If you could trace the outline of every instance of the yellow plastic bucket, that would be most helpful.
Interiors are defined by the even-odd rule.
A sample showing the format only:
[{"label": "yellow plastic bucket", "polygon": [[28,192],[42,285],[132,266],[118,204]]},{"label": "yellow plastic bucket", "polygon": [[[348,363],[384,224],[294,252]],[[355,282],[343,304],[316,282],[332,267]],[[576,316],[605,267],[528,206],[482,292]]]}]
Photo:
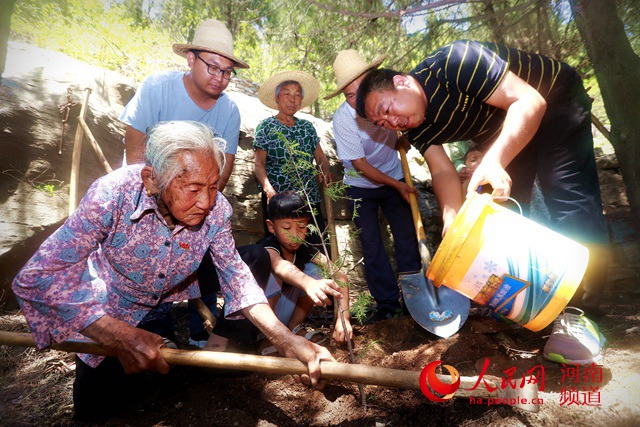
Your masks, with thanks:
[{"label": "yellow plastic bucket", "polygon": [[494,312],[533,331],[539,331],[552,322],[566,306],[580,284],[588,263],[589,253],[587,248],[570,239],[501,206],[492,201],[489,194],[475,194],[464,203],[434,256],[426,275],[437,286],[446,286],[483,305],[491,307]]}]

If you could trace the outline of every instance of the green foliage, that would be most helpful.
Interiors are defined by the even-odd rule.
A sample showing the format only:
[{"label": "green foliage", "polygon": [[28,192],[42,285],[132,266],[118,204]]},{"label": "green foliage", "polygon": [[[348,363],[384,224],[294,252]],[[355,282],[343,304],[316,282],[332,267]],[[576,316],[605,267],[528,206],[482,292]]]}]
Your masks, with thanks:
[{"label": "green foliage", "polygon": [[617,0],[617,10],[623,22],[632,47],[635,53],[640,56],[640,3],[636,0]]},{"label": "green foliage", "polygon": [[352,316],[358,323],[363,324],[367,317],[368,309],[374,304],[374,300],[372,296],[366,292],[362,292],[359,296],[357,300],[351,305],[350,310]]},{"label": "green foliage", "polygon": [[[289,140],[280,132],[277,133],[278,138],[282,140],[289,159],[282,168],[283,173],[287,176],[288,181],[292,183],[292,187],[296,188],[304,196],[306,201],[314,216],[318,214],[310,198],[310,194],[312,182],[304,181],[303,176],[308,176],[304,171],[312,171],[313,181],[322,173],[314,166],[312,157],[309,153],[299,150],[299,142]],[[346,198],[346,186],[342,180],[332,182],[324,188],[325,193],[334,201]],[[310,233],[316,233],[323,237],[324,244],[323,249],[327,258],[330,258],[327,252],[329,237],[328,231],[319,229],[318,224],[310,223],[308,227]],[[341,269],[344,264],[345,257],[350,254],[349,248],[345,248],[339,260],[333,260],[333,264],[337,269]],[[334,271],[327,271],[323,273],[323,277],[330,278],[334,278]]]},{"label": "green foliage", "polygon": [[57,189],[55,185],[51,184],[43,183],[45,184],[38,184],[36,185],[36,189],[43,192],[49,196],[49,197],[53,197],[54,196]]},{"label": "green foliage", "polygon": [[139,17],[130,15],[130,11],[125,5],[109,4],[107,9],[100,0],[25,0],[17,3],[12,19],[11,34],[12,39],[59,51],[92,64],[108,68],[129,76],[138,81],[153,71],[176,68],[181,61],[179,57],[172,53],[171,46],[175,41],[159,23],[150,22],[145,26],[136,21]]},{"label": "green foliage", "polygon": [[[371,350],[374,350],[380,353],[382,353],[383,352],[379,349],[379,345],[384,343],[383,340],[377,340],[373,341],[369,341],[364,347],[357,355],[357,359],[360,360],[366,356]],[[373,396],[370,397],[373,398]]]},{"label": "green foliage", "polygon": [[[365,59],[370,60],[378,54],[386,53],[388,57],[383,66],[408,72],[436,47],[461,38],[503,42],[522,49],[539,52],[569,62],[588,78],[593,72],[566,0],[461,0],[453,2],[360,0],[301,1],[295,0],[228,0],[224,2],[205,0],[22,0],[15,5],[11,38],[64,52],[73,57],[118,71],[138,81],[153,71],[185,67],[185,62],[170,50],[173,43],[190,41],[198,24],[209,17],[224,21],[234,35],[234,53],[252,66],[247,70],[239,70],[238,76],[259,83],[274,73],[286,69],[300,69],[313,73],[321,83],[323,95],[336,89],[332,65],[337,51],[351,48],[359,50]],[[619,13],[634,50],[640,53],[640,3],[634,0],[617,0]],[[313,114],[327,119],[344,99],[340,96],[327,101],[315,101]]]},{"label": "green foliage", "polygon": [[[29,176],[24,172],[11,167],[2,173],[24,184],[27,184],[50,197],[59,196],[61,195],[56,192],[62,188],[63,181],[56,179],[54,174],[50,174],[46,171],[39,173],[35,176]],[[45,177],[49,174],[49,178]]]}]

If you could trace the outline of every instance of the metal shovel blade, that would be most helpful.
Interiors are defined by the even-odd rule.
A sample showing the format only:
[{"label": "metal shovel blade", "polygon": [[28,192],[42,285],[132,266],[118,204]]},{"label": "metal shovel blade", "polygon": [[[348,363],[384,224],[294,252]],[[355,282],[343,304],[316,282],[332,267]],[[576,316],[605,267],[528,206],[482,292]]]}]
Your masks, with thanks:
[{"label": "metal shovel blade", "polygon": [[427,280],[423,272],[400,275],[399,280],[405,304],[414,320],[426,330],[440,337],[447,338],[457,333],[467,319],[470,308],[470,299],[444,286],[436,288],[432,282]]},{"label": "metal shovel blade", "polygon": [[[427,281],[424,273],[427,269],[431,261],[431,256],[426,243],[426,237],[415,194],[410,194],[410,203],[418,244],[418,248],[423,265],[424,272],[401,275],[399,280],[403,293],[404,302],[414,320],[429,332],[444,338],[448,337],[456,333],[466,321],[470,308],[470,299],[444,286],[437,288],[431,281]],[[401,147],[398,150],[400,155],[405,181],[409,186],[413,186],[405,149]]]}]

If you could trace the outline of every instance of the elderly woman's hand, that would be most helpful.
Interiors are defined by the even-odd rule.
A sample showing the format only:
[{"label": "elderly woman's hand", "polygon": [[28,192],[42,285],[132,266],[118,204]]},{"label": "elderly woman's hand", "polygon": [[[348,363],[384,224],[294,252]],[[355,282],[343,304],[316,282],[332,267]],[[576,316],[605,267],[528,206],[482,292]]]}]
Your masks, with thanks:
[{"label": "elderly woman's hand", "polygon": [[277,194],[277,193],[274,188],[270,186],[264,190],[267,199],[267,203],[269,202],[271,198]]},{"label": "elderly woman's hand", "polygon": [[268,304],[260,303],[242,309],[242,314],[255,324],[265,335],[268,340],[275,346],[279,353],[288,357],[297,359],[307,365],[308,369],[308,374],[294,377],[297,382],[302,382],[320,389],[324,387],[325,381],[319,381],[320,373],[320,360],[335,361],[327,349],[309,341],[304,337],[293,334],[287,327],[278,320]]},{"label": "elderly woman's hand", "polygon": [[308,368],[308,374],[299,375],[294,375],[294,380],[321,390],[326,386],[326,380],[320,380],[320,363],[322,360],[327,361],[336,361],[327,349],[309,341],[304,337],[291,333],[291,338],[287,340],[288,347],[284,353],[286,357],[295,358],[306,364]]},{"label": "elderly woman's hand", "polygon": [[158,335],[135,327],[109,316],[104,316],[80,332],[90,338],[117,357],[128,375],[145,371],[158,372],[164,374],[169,371],[169,366],[162,356],[161,349],[164,345],[162,338]]}]

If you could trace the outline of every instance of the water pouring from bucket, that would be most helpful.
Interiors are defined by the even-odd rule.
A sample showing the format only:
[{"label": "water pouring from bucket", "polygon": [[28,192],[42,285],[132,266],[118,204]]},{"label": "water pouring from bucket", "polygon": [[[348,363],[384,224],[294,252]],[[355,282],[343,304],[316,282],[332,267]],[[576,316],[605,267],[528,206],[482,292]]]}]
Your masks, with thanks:
[{"label": "water pouring from bucket", "polygon": [[563,310],[577,289],[585,272],[589,257],[588,249],[578,243],[493,202],[488,194],[475,194],[466,200],[440,245],[427,271],[427,276],[438,288],[443,285],[456,291],[482,305],[490,307],[497,315],[515,322],[533,331],[539,331],[552,322]]}]

